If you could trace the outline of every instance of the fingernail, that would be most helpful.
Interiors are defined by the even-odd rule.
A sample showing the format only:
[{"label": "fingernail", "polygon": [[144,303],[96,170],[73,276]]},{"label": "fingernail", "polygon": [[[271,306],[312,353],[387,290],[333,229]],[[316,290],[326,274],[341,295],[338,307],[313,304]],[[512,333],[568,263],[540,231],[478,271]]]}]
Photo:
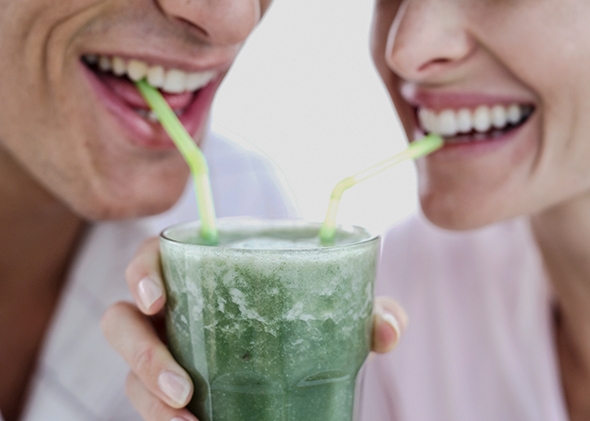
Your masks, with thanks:
[{"label": "fingernail", "polygon": [[147,311],[163,294],[163,289],[157,284],[149,277],[145,277],[139,282],[138,287],[138,294],[142,304]]},{"label": "fingernail", "polygon": [[396,317],[389,313],[383,313],[382,316],[383,320],[395,330],[396,336],[395,345],[396,343],[396,346],[400,339],[402,331],[400,323],[397,319]]},{"label": "fingernail", "polygon": [[188,381],[183,376],[171,371],[162,371],[158,378],[158,384],[163,393],[180,406],[185,404],[191,390],[191,387]]}]

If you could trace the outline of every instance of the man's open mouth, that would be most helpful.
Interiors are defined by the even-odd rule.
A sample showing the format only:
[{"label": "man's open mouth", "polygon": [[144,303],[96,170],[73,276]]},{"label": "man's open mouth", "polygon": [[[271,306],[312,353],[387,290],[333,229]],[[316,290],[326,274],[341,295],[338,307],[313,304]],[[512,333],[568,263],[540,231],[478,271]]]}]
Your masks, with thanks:
[{"label": "man's open mouth", "polygon": [[221,79],[221,71],[211,70],[189,72],[175,68],[167,68],[162,65],[151,64],[138,59],[127,59],[117,56],[95,55],[83,55],[82,61],[87,70],[92,84],[105,105],[131,134],[131,139],[144,145],[159,147],[171,147],[171,141],[158,123],[156,115],[151,110],[135,86],[135,82],[144,79],[151,85],[160,90],[167,102],[178,116],[189,133],[194,134],[204,125],[215,92]]},{"label": "man's open mouth", "polygon": [[474,142],[497,139],[509,132],[523,125],[533,113],[535,108],[531,105],[519,104],[499,105],[482,105],[472,109],[464,108],[456,110],[452,109],[444,109],[438,112],[432,110],[425,107],[418,107],[417,112],[418,122],[423,132],[437,134],[443,136],[446,144]]},{"label": "man's open mouth", "polygon": [[[118,93],[125,94],[126,92],[121,90],[121,83],[131,86],[133,82],[146,79],[149,84],[167,94],[168,99],[172,96],[182,96],[183,101],[178,98],[170,104],[178,115],[182,115],[184,111],[183,103],[189,103],[187,96],[192,95],[211,82],[217,75],[216,71],[193,72],[187,72],[177,69],[166,69],[162,66],[156,65],[151,66],[147,63],[136,59],[126,60],[120,57],[114,57],[90,55],[84,55],[83,60],[88,67],[98,75],[100,79]],[[156,117],[141,102],[135,110],[140,116],[153,119]],[[134,99],[128,97],[125,99]]]}]

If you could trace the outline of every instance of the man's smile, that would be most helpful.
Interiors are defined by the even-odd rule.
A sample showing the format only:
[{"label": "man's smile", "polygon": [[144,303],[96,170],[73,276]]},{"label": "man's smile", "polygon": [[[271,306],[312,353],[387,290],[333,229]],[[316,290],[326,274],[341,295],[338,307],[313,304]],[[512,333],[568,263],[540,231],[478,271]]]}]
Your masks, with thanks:
[{"label": "man's smile", "polygon": [[189,132],[194,135],[200,130],[205,122],[214,94],[221,80],[223,72],[217,69],[195,70],[189,71],[159,63],[151,63],[135,58],[126,58],[119,56],[86,54],[82,58],[85,73],[89,76],[91,84],[106,107],[127,131],[133,143],[152,148],[161,149],[174,148],[173,144],[157,122],[157,119],[134,85],[135,81],[146,79],[149,84],[161,90],[169,104],[181,120]]},{"label": "man's smile", "polygon": [[111,57],[107,56],[85,55],[83,61],[93,68],[105,73],[111,73],[120,77],[126,77],[134,81],[138,81],[146,77],[149,84],[157,88],[161,88],[162,92],[173,93],[194,92],[205,86],[217,76],[218,72],[211,70],[205,71],[187,72],[179,69],[171,68],[166,68],[160,65],[149,65],[147,62],[136,59],[127,60],[118,56]]}]

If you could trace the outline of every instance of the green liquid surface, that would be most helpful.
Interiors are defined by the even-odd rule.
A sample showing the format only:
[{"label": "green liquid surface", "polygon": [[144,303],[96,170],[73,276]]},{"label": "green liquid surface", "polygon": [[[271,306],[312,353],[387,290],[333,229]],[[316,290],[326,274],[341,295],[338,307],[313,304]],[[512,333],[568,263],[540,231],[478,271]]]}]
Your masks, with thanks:
[{"label": "green liquid surface", "polygon": [[[264,250],[286,250],[323,248],[337,246],[342,246],[356,243],[368,239],[368,235],[365,231],[343,230],[337,231],[335,238],[334,244],[327,246],[322,245],[319,238],[319,229],[313,226],[309,227],[302,226],[296,229],[286,227],[282,228],[259,228],[239,230],[229,230],[220,228],[219,239],[215,247],[243,249]],[[183,243],[198,245],[209,245],[196,232],[188,232],[180,233],[179,238]]]},{"label": "green liquid surface", "polygon": [[220,226],[220,247],[197,246],[198,236],[187,231],[180,235],[182,241],[193,245],[167,240],[162,241],[163,263],[168,293],[167,321],[170,346],[175,356],[192,377],[197,392],[188,408],[203,421],[351,421],[356,376],[369,351],[372,304],[378,241],[369,241],[365,232],[339,232],[340,247],[320,247],[316,228],[304,227],[225,231]]}]

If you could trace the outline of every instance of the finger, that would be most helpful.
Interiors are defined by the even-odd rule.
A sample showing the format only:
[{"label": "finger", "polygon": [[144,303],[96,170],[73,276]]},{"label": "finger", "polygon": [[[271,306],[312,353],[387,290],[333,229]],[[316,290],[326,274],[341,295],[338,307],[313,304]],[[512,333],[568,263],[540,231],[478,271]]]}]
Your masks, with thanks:
[{"label": "finger", "polygon": [[109,308],[101,320],[101,327],[107,339],[113,348],[122,356],[149,391],[163,400],[170,406],[174,408],[180,408],[186,405],[190,399],[193,389],[191,380],[187,374],[174,359],[169,351],[157,336],[148,319],[132,303],[117,303]]},{"label": "finger", "polygon": [[144,242],[139,248],[136,254],[126,270],[126,279],[130,290],[137,305],[144,314],[151,315],[158,313],[163,307],[165,303],[165,291],[161,271],[159,247],[159,239],[154,237]]},{"label": "finger", "polygon": [[141,415],[145,421],[198,421],[197,418],[185,409],[176,409],[167,405],[160,399],[148,390],[135,373],[130,372],[127,378],[126,387],[126,393],[132,404]]},{"label": "finger", "polygon": [[403,309],[398,303],[391,299],[386,297],[377,297],[375,303],[373,326],[372,351],[379,353],[385,353],[390,351],[395,348],[408,323],[408,319],[407,315]]}]

